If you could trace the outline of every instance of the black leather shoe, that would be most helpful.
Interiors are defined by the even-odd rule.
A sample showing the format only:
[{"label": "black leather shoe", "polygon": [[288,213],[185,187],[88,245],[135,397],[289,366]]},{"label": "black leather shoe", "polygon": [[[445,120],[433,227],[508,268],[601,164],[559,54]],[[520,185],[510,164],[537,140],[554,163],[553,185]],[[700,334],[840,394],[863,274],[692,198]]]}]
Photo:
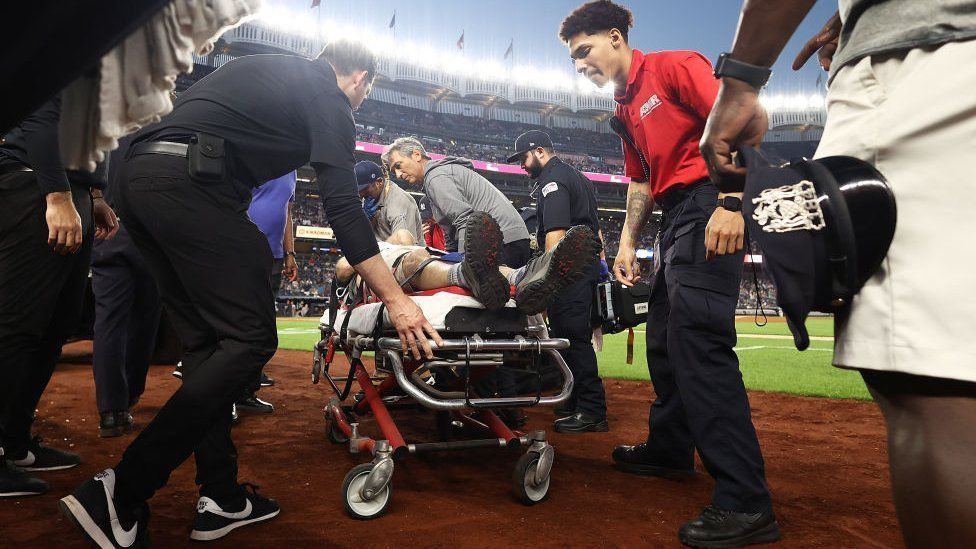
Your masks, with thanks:
[{"label": "black leather shoe", "polygon": [[127,433],[129,431],[134,427],[134,419],[130,412],[127,410],[125,411],[117,412],[116,423],[122,425]]},{"label": "black leather shoe", "polygon": [[772,511],[750,514],[724,510],[711,505],[703,510],[699,517],[685,523],[679,530],[679,540],[687,546],[699,548],[721,548],[742,547],[747,545],[774,542],[782,538],[775,516]]},{"label": "black leather shoe", "polygon": [[274,407],[271,403],[262,400],[252,393],[239,399],[236,403],[236,409],[240,411],[268,414],[273,413]]},{"label": "black leather shoe", "polygon": [[275,385],[275,380],[266,375],[264,372],[262,372],[260,382],[260,387],[269,387]]},{"label": "black leather shoe", "polygon": [[564,433],[603,432],[609,431],[607,419],[604,417],[591,416],[581,412],[577,412],[569,416],[559,419],[554,422],[554,427],[557,432]]},{"label": "black leather shoe", "polygon": [[662,477],[672,479],[692,478],[696,473],[693,467],[689,468],[671,467],[655,461],[646,443],[632,446],[624,445],[618,446],[613,450],[612,455],[616,468],[622,471],[634,474]]},{"label": "black leather shoe", "polygon": [[125,427],[117,423],[118,412],[112,411],[108,412],[100,412],[99,433],[99,437],[103,438],[118,437],[125,433]]},{"label": "black leather shoe", "polygon": [[577,413],[579,411],[574,408],[555,408],[554,411],[554,415],[559,419],[571,416]]}]

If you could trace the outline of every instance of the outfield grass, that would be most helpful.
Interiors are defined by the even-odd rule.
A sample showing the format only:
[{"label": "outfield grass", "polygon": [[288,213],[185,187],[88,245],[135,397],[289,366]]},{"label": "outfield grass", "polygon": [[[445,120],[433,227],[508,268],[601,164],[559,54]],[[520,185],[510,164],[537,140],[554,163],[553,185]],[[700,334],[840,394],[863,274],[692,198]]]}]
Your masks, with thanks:
[{"label": "outfield grass", "polygon": [[[791,335],[787,324],[782,317],[768,317],[766,324],[760,327],[756,325],[754,316],[737,317],[736,324],[737,333],[741,336],[747,334],[776,335]],[[833,337],[833,317],[811,317],[807,319],[806,326],[809,335],[813,337]],[[764,319],[760,316],[758,320],[761,324]]]},{"label": "outfield grass", "polygon": [[[744,381],[748,389],[804,395],[838,398],[870,399],[859,373],[832,367],[831,362],[833,341],[814,340],[806,351],[800,352],[795,349],[785,322],[772,321],[758,328],[750,318],[737,320],[738,341],[736,346]],[[626,333],[605,336],[603,352],[597,353],[601,376],[611,378],[649,380],[645,357],[645,332],[635,332],[634,365],[626,364]],[[310,350],[319,337],[317,319],[278,319],[279,347],[289,349]],[[810,318],[806,324],[811,337],[832,337],[833,318]],[[788,336],[779,338],[761,337],[748,337],[751,335],[774,336]]]}]

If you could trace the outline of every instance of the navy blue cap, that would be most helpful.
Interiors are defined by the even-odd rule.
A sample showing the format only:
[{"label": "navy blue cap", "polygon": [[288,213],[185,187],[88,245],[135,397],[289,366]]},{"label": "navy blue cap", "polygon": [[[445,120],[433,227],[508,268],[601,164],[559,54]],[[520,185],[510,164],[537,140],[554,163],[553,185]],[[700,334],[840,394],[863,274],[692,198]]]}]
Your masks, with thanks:
[{"label": "navy blue cap", "polygon": [[507,161],[512,162],[519,158],[525,153],[538,147],[542,147],[552,149],[553,145],[550,137],[546,132],[539,130],[530,130],[517,137],[515,144],[515,153],[508,157]]},{"label": "navy blue cap", "polygon": [[763,252],[763,264],[776,286],[778,304],[785,316],[797,349],[804,350],[810,345],[805,320],[811,311],[838,313],[846,309],[857,292],[878,269],[886,254],[894,233],[896,218],[894,196],[883,176],[869,164],[853,157],[837,156],[813,160],[799,159],[780,167],[772,166],[759,151],[750,146],[739,149],[747,171],[743,202],[743,212],[749,236]]},{"label": "navy blue cap", "polygon": [[379,165],[371,161],[364,160],[359,162],[355,166],[355,171],[357,182],[357,188],[360,192],[377,180],[383,177],[383,170]]}]

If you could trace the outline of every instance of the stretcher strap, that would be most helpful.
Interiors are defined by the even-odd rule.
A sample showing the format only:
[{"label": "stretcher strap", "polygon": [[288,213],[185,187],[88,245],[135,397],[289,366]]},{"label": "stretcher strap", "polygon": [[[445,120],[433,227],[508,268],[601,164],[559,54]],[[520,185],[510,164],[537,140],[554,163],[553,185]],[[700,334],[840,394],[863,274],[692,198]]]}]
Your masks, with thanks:
[{"label": "stretcher strap", "polygon": [[[433,257],[429,257],[423,261],[413,273],[403,281],[400,285],[404,292],[410,293],[416,290],[409,284],[429,265],[434,262],[439,260],[439,258]],[[396,261],[394,269],[400,262]],[[401,256],[401,258],[405,256]]]}]

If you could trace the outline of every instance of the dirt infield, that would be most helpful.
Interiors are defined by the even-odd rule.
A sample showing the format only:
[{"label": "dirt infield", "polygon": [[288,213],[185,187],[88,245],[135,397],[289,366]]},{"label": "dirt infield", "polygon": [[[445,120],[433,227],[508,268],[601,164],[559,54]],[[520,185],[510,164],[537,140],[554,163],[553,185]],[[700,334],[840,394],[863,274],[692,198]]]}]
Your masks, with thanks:
[{"label": "dirt infield", "polygon": [[[341,547],[366,546],[481,547],[541,546],[677,547],[676,529],[707,504],[712,482],[699,463],[699,477],[686,483],[631,476],[612,470],[608,454],[615,444],[635,442],[645,435],[647,406],[652,391],[648,383],[607,381],[611,433],[549,436],[557,451],[549,500],[527,508],[511,496],[512,473],[518,454],[497,450],[409,456],[395,466],[393,500],[385,517],[364,523],[346,517],[339,492],[343,477],[351,467],[368,459],[330,444],[323,435],[322,407],[326,385],[312,386],[308,377],[310,353],[280,350],[267,369],[278,385],[261,392],[277,408],[272,416],[244,416],[234,431],[240,457],[240,476],[280,502],[282,515],[266,524],[247,528],[212,544],[216,547]],[[896,547],[902,545],[891,499],[882,420],[874,403],[751,393],[751,400],[785,547]],[[83,362],[61,365],[41,402],[36,432],[53,445],[79,451],[85,462],[79,469],[42,474],[53,488],[46,496],[0,501],[0,547],[86,547],[80,537],[57,511],[56,501],[87,476],[115,463],[131,436],[99,440],[90,366]],[[186,546],[196,499],[192,460],[186,462],[152,501],[151,537],[156,547]],[[134,416],[143,426],[178,385],[167,367],[153,367],[147,391]],[[404,410],[405,436],[433,434],[433,417]],[[529,427],[546,428],[553,418],[548,410],[531,410]],[[70,345],[65,355],[84,358],[91,344]],[[366,433],[378,433],[368,418],[361,425]]]}]

